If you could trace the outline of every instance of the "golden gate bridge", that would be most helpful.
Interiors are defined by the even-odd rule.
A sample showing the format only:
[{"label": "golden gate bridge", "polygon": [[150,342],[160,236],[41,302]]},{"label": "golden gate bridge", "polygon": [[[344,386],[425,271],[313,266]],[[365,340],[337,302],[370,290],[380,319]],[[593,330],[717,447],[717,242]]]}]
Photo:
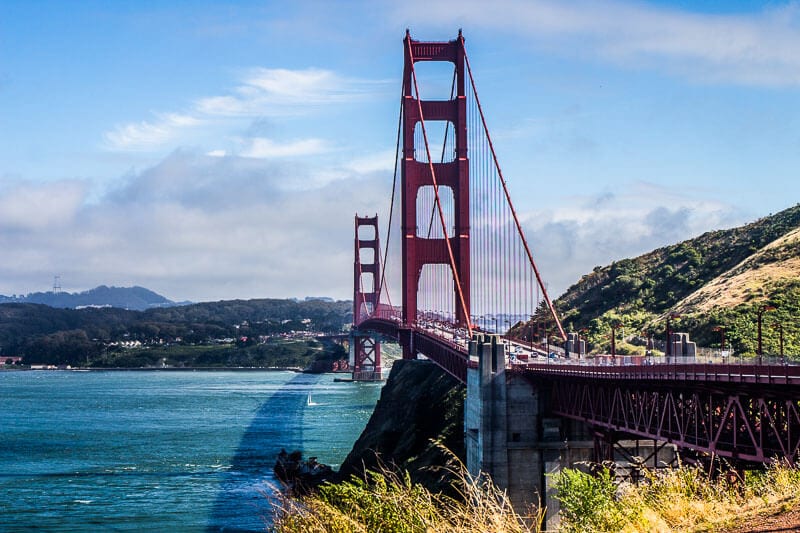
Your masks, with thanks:
[{"label": "golden gate bridge", "polygon": [[[650,439],[696,457],[718,456],[740,463],[763,463],[778,460],[794,462],[800,449],[800,366],[765,364],[658,364],[643,366],[612,366],[571,358],[552,364],[533,343],[533,332],[521,340],[494,335],[537,314],[547,314],[564,342],[567,338],[544,284],[516,211],[491,138],[462,34],[447,42],[417,41],[407,32],[403,44],[404,62],[395,171],[386,234],[381,242],[377,217],[355,217],[354,278],[353,379],[360,380],[381,379],[380,337],[399,341],[406,359],[426,357],[468,386],[468,396],[479,389],[468,384],[527,382],[537,400],[527,413],[524,406],[504,406],[500,443],[520,441],[520,433],[512,431],[518,417],[553,418],[581,422],[594,440],[594,460],[606,459],[621,439]],[[428,61],[452,66],[451,95],[442,99],[425,99],[416,67]],[[533,450],[544,438],[540,421],[527,438]],[[477,432],[497,432],[496,421],[475,422]],[[498,469],[502,461],[491,463],[485,450],[483,470]],[[572,437],[564,428],[558,438],[566,442]],[[528,401],[507,397],[507,403]]]}]

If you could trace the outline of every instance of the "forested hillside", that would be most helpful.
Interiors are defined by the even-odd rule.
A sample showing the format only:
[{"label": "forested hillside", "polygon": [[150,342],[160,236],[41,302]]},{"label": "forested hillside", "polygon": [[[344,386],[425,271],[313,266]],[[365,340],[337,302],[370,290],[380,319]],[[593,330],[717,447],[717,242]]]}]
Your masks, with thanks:
[{"label": "forested hillside", "polygon": [[[149,310],[141,312],[112,308],[58,309],[43,305],[16,303],[0,304],[0,356],[22,356],[27,364],[60,364],[106,366],[145,366],[164,360],[166,347],[181,346],[180,350],[173,348],[173,355],[181,352],[178,364],[194,364],[199,356],[204,364],[246,364],[248,359],[239,357],[245,352],[229,353],[231,346],[244,349],[261,364],[266,364],[264,346],[278,336],[301,332],[338,333],[353,319],[351,302],[314,300],[306,301],[262,299],[212,302]],[[299,350],[297,345],[290,349],[285,344],[279,351],[284,354]],[[203,351],[195,348],[199,346],[207,346]],[[118,364],[123,355],[125,364]],[[208,354],[217,354],[216,359]]]}]

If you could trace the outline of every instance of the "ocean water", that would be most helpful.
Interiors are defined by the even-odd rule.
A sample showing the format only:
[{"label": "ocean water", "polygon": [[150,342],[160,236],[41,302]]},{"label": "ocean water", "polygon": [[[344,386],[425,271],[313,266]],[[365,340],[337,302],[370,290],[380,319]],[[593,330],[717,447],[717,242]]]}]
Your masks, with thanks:
[{"label": "ocean water", "polygon": [[265,531],[272,508],[270,496],[277,485],[271,469],[279,449],[298,450],[334,467],[339,465],[364,427],[380,394],[380,383],[334,383],[332,375],[316,375],[287,372],[186,371],[111,371],[105,372],[35,371],[0,373],[0,531],[204,531]]}]

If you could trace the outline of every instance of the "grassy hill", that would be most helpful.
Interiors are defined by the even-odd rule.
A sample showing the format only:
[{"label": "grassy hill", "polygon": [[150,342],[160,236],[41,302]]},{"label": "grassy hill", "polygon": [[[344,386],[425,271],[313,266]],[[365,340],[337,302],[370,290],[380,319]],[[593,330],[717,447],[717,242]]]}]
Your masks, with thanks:
[{"label": "grassy hill", "polygon": [[611,324],[621,324],[626,338],[631,344],[622,343],[619,352],[643,351],[642,343],[645,333],[664,338],[666,314],[679,314],[674,330],[689,332],[700,346],[718,346],[722,335],[713,329],[720,326],[726,330],[726,340],[739,354],[754,354],[756,342],[756,312],[763,305],[777,307],[764,315],[762,332],[765,353],[777,353],[779,349],[779,327],[771,327],[776,323],[783,324],[785,353],[800,353],[800,339],[795,322],[800,312],[800,204],[741,227],[705,233],[699,237],[661,248],[635,258],[620,260],[587,274],[554,302],[565,326],[570,331],[585,329],[584,333],[595,351],[608,350]]}]

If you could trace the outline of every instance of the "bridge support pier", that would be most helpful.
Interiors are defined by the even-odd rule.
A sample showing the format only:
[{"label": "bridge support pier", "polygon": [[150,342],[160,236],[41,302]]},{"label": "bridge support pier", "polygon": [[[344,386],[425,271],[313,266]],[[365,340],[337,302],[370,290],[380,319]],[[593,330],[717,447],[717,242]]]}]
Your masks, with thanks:
[{"label": "bridge support pier", "polygon": [[525,512],[530,505],[546,507],[545,526],[548,530],[556,530],[558,523],[558,502],[554,497],[554,480],[551,475],[570,465],[580,461],[591,461],[595,444],[583,425],[564,419],[545,416],[549,392],[545,384],[536,386],[522,376],[506,370],[506,347],[498,335],[476,335],[470,343],[469,348],[471,364],[467,372],[467,396],[465,410],[465,436],[467,467],[473,476],[488,474],[499,488],[506,490],[513,505],[520,512]]},{"label": "bridge support pier", "polygon": [[380,355],[380,340],[366,333],[353,328],[350,333],[350,343],[349,364],[352,370],[352,379],[355,381],[383,381],[381,358]]}]

